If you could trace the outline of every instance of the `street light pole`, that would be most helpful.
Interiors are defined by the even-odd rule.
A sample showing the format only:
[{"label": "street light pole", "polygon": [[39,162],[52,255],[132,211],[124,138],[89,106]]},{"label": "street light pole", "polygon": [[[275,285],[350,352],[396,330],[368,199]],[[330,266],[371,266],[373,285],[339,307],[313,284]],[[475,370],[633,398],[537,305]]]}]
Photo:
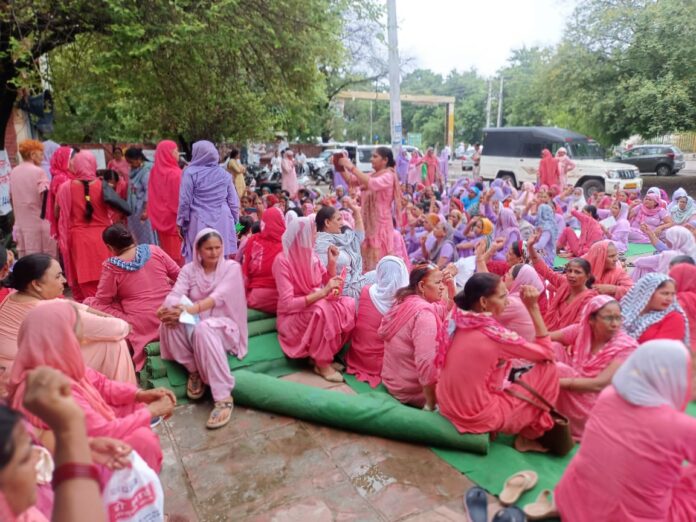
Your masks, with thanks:
[{"label": "street light pole", "polygon": [[490,116],[491,109],[492,87],[492,81],[489,77],[488,84],[488,94],[486,108],[486,128],[489,128],[491,123],[491,114]]},{"label": "street light pole", "polygon": [[395,158],[400,154],[402,139],[402,126],[400,96],[400,66],[398,50],[397,20],[396,13],[396,0],[387,0],[388,20],[389,69],[390,103],[391,141],[393,154]]},{"label": "street light pole", "polygon": [[501,73],[500,81],[500,85],[498,101],[497,123],[497,127],[501,127],[502,119],[503,94],[503,76]]}]

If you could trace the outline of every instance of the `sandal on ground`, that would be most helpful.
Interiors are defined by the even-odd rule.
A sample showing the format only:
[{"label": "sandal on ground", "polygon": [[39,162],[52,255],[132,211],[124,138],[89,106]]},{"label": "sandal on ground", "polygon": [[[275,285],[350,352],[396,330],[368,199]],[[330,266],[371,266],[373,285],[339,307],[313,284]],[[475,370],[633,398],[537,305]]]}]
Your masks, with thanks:
[{"label": "sandal on ground", "polygon": [[192,400],[196,400],[201,398],[205,392],[205,387],[198,373],[191,373],[188,377],[186,390],[188,398]]},{"label": "sandal on ground", "polygon": [[229,399],[215,402],[214,408],[211,413],[205,427],[211,429],[216,429],[224,426],[229,423],[234,405],[231,396]]},{"label": "sandal on ground", "polygon": [[333,370],[332,373],[323,374],[321,369],[316,365],[313,372],[320,376],[324,379],[330,382],[337,383],[343,383],[344,381],[343,376],[331,366],[327,367],[327,370]]},{"label": "sandal on ground", "polygon": [[464,502],[465,510],[467,514],[469,522],[488,522],[488,501],[486,491],[480,487],[474,486],[467,491],[464,497]]},{"label": "sandal on ground", "polygon": [[516,506],[510,506],[501,510],[496,513],[492,520],[494,522],[525,522],[526,520],[524,512]]},{"label": "sandal on ground", "polygon": [[498,497],[502,504],[508,506],[516,503],[524,492],[533,489],[536,485],[538,480],[538,476],[536,472],[529,470],[525,470],[514,474],[508,478],[505,482],[502,490]]},{"label": "sandal on ground", "polygon": [[534,503],[527,504],[523,509],[524,512],[529,520],[542,520],[550,518],[558,518],[559,514],[552,497],[552,492],[547,489],[541,491]]}]

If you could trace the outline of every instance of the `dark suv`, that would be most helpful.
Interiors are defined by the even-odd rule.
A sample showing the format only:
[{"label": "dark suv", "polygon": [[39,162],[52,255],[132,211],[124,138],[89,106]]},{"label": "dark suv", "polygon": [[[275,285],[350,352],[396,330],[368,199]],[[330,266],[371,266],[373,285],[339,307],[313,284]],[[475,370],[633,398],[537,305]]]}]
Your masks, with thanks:
[{"label": "dark suv", "polygon": [[685,164],[683,153],[676,146],[668,145],[640,145],[624,151],[617,157],[611,160],[634,165],[638,167],[641,173],[646,172],[655,172],[659,176],[666,176],[671,174],[675,174],[680,170],[684,168]]}]

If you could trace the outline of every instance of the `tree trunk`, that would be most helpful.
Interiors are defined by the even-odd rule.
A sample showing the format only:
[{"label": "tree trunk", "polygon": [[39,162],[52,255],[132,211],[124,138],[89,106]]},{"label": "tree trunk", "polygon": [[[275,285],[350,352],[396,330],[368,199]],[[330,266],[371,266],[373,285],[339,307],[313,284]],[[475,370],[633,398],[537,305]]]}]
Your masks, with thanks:
[{"label": "tree trunk", "polygon": [[14,104],[17,96],[17,90],[8,82],[15,77],[16,73],[14,65],[11,60],[7,59],[0,60],[0,150],[5,150],[5,134],[8,122],[10,121]]}]

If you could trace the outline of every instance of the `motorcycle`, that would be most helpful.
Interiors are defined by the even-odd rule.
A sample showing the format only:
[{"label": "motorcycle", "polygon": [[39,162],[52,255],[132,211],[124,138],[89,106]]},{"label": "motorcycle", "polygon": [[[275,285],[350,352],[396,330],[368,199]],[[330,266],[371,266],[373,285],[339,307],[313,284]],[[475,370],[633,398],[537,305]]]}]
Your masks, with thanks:
[{"label": "motorcycle", "polygon": [[317,158],[307,159],[307,164],[309,168],[309,175],[316,183],[323,184],[330,183],[332,179],[332,172],[331,168],[323,159]]}]

